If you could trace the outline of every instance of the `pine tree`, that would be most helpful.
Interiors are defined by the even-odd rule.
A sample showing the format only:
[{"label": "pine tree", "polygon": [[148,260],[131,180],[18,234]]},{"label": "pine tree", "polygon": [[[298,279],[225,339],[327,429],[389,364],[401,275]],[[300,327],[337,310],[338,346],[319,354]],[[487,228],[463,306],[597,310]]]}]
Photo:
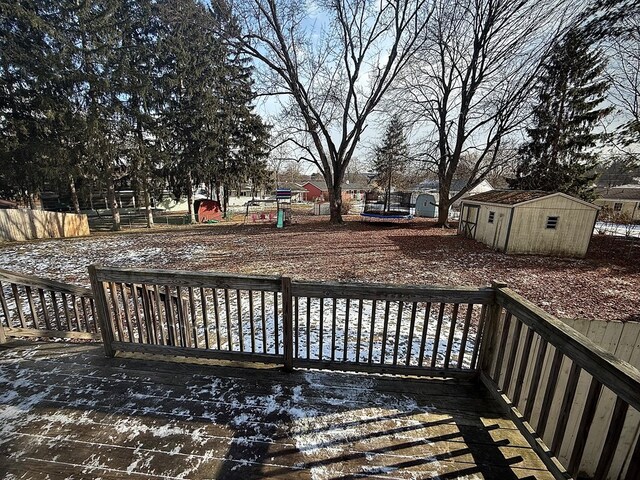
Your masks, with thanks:
[{"label": "pine tree", "polygon": [[594,169],[598,162],[598,156],[592,149],[603,136],[593,131],[597,123],[612,111],[610,107],[598,107],[604,101],[609,85],[603,74],[606,62],[602,50],[593,50],[579,31],[573,29],[556,45],[545,64],[537,86],[538,102],[533,111],[533,126],[527,130],[530,140],[520,148],[520,163],[517,168],[516,177],[507,181],[512,189],[533,189],[562,192],[589,200],[593,198]]},{"label": "pine tree", "polygon": [[389,207],[392,185],[403,175],[409,162],[407,141],[402,123],[398,116],[394,115],[390,120],[385,132],[382,144],[376,148],[376,156],[373,164],[373,168],[376,173],[376,182],[385,190],[385,197],[384,210],[387,211]]}]

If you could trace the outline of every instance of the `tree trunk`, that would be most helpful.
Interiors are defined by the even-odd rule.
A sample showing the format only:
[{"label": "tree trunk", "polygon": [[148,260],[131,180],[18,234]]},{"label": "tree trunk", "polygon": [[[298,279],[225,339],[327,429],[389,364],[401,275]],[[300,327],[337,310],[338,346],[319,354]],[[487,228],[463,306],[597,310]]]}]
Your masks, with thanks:
[{"label": "tree trunk", "polygon": [[449,216],[449,208],[451,204],[449,195],[450,193],[450,185],[446,180],[440,179],[439,191],[438,212],[438,220],[435,226],[440,226],[445,228],[449,228],[448,218]]},{"label": "tree trunk", "polygon": [[79,201],[75,184],[75,182],[72,176],[70,176],[69,179],[69,184],[71,200],[74,211],[76,214],[80,214],[80,208]]},{"label": "tree trunk", "polygon": [[144,192],[144,200],[146,220],[147,224],[147,228],[152,228],[154,225],[153,212],[151,206],[150,194],[149,193],[147,187],[145,187]]},{"label": "tree trunk", "polygon": [[121,220],[115,193],[115,186],[111,177],[109,175],[107,186],[107,196],[109,207],[111,211],[112,217],[112,231],[121,231]]},{"label": "tree trunk", "polygon": [[194,208],[194,202],[193,185],[190,173],[187,178],[188,183],[187,188],[187,201],[188,205],[189,223],[194,224],[196,223]]},{"label": "tree trunk", "polygon": [[341,185],[339,184],[329,188],[330,216],[330,223],[333,224],[338,225],[343,223],[342,212],[342,192]]}]

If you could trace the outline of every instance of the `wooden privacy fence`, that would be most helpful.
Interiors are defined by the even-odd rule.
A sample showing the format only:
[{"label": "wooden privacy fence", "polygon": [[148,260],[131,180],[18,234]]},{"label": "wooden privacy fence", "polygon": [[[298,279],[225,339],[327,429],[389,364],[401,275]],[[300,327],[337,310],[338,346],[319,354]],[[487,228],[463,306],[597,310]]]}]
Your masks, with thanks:
[{"label": "wooden privacy fence", "polygon": [[27,275],[19,275],[0,269],[0,336],[17,337],[31,336],[36,337],[56,337],[100,340],[100,335],[97,328],[95,308],[92,292],[88,289]]},{"label": "wooden privacy fence", "polygon": [[[640,478],[640,443],[638,439],[640,420],[640,372],[592,342],[586,337],[524,299],[508,288],[499,288],[496,293],[496,304],[487,324],[480,368],[482,381],[508,409],[511,416],[557,478],[570,478],[581,474],[596,479],[617,479],[636,480]],[[585,385],[585,389],[578,390],[579,383]]]},{"label": "wooden privacy fence", "polygon": [[489,288],[427,288],[369,285],[296,282],[287,277],[233,276],[221,274],[97,268],[90,266],[90,275],[99,313],[104,320],[103,335],[107,355],[114,355],[118,351],[160,353],[223,359],[232,359],[281,363],[288,369],[299,366],[347,370],[424,374],[470,375],[476,367],[479,350],[479,338],[488,305],[494,301],[494,291]]},{"label": "wooden privacy fence", "polygon": [[55,238],[85,236],[90,234],[87,215],[81,214],[75,214],[26,209],[2,209],[0,213],[0,241],[21,241],[42,238]]}]

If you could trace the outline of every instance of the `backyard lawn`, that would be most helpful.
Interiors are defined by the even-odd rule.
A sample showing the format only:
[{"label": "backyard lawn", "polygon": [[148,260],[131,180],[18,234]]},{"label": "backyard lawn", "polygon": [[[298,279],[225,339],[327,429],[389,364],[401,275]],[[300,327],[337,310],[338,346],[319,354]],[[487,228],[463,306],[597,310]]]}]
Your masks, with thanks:
[{"label": "backyard lawn", "polygon": [[103,233],[80,239],[48,240],[0,246],[0,267],[14,272],[37,275],[82,285],[89,285],[87,266],[92,263],[108,266],[194,270],[255,274],[283,274],[297,279],[395,283],[400,284],[485,285],[494,279],[504,281],[513,289],[549,312],[560,317],[578,317],[605,320],[640,320],[640,242],[617,237],[595,235],[586,259],[569,259],[535,256],[509,256],[492,250],[479,243],[456,235],[456,230],[435,228],[433,222],[421,219],[409,224],[384,225],[359,222],[359,217],[348,218],[345,226],[333,227],[327,224],[326,218],[298,216],[295,224],[282,230],[276,229],[273,224],[235,223],[146,231],[127,231],[115,234]]}]

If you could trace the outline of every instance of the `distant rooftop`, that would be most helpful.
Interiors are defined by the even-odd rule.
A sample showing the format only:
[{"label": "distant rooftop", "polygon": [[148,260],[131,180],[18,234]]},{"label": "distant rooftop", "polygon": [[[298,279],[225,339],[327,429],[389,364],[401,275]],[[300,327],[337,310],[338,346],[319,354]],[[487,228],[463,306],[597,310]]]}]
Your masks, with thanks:
[{"label": "distant rooftop", "polygon": [[598,189],[596,192],[599,198],[615,200],[636,200],[640,201],[640,185],[623,185],[625,186],[618,187]]}]

